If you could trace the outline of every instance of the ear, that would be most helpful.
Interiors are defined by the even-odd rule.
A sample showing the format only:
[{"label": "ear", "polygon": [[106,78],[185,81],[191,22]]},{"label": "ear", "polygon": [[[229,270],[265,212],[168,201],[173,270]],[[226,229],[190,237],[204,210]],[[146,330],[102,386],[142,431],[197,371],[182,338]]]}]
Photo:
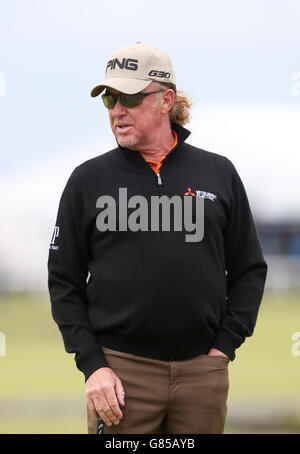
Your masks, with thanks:
[{"label": "ear", "polygon": [[171,89],[167,89],[169,90],[164,91],[162,97],[162,113],[165,114],[170,113],[168,112],[172,109],[175,99],[175,94],[173,90]]}]

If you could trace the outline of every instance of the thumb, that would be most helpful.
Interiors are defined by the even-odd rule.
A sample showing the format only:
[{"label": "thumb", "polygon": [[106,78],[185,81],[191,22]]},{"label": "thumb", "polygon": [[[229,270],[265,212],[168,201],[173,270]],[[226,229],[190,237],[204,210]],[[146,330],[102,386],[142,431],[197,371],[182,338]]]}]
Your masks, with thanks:
[{"label": "thumb", "polygon": [[125,401],[124,400],[125,396],[125,392],[123,387],[121,381],[117,381],[115,386],[115,390],[117,398],[120,404],[123,406],[125,405]]}]

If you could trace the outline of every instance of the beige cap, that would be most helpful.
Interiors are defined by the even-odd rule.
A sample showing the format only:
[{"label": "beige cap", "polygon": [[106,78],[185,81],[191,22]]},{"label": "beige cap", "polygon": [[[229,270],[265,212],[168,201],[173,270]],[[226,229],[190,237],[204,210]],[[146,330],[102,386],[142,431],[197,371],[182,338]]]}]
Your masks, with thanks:
[{"label": "beige cap", "polygon": [[167,54],[161,50],[146,43],[140,42],[135,43],[135,44],[121,48],[115,51],[109,58],[106,69],[105,81],[93,88],[91,92],[91,97],[97,97],[107,86],[126,94],[134,94],[143,90],[153,81],[169,83],[176,85],[176,81],[175,72],[171,61]]}]

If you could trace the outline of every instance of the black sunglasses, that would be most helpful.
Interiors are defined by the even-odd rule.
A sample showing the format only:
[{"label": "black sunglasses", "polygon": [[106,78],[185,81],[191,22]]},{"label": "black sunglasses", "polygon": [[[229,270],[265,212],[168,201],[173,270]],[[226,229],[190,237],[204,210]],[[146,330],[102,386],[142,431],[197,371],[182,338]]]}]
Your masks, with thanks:
[{"label": "black sunglasses", "polygon": [[121,93],[117,95],[106,93],[101,96],[104,104],[107,109],[112,109],[115,105],[117,101],[117,100],[125,107],[132,108],[130,107],[135,107],[141,104],[142,104],[144,98],[149,95],[152,94],[161,92],[164,90],[159,90],[155,91],[147,92],[142,92],[135,94],[125,94]]}]

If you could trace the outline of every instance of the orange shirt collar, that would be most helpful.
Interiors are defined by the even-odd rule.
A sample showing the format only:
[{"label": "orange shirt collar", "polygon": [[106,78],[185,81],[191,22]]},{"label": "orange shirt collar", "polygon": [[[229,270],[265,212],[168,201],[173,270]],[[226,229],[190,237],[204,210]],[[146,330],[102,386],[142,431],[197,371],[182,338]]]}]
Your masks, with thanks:
[{"label": "orange shirt collar", "polygon": [[176,131],[172,130],[172,134],[174,138],[174,142],[172,147],[170,151],[163,156],[158,163],[151,160],[146,160],[151,166],[153,170],[157,173],[159,173],[160,167],[161,169],[162,162],[168,154],[168,153],[176,147],[178,143],[178,135]]}]

